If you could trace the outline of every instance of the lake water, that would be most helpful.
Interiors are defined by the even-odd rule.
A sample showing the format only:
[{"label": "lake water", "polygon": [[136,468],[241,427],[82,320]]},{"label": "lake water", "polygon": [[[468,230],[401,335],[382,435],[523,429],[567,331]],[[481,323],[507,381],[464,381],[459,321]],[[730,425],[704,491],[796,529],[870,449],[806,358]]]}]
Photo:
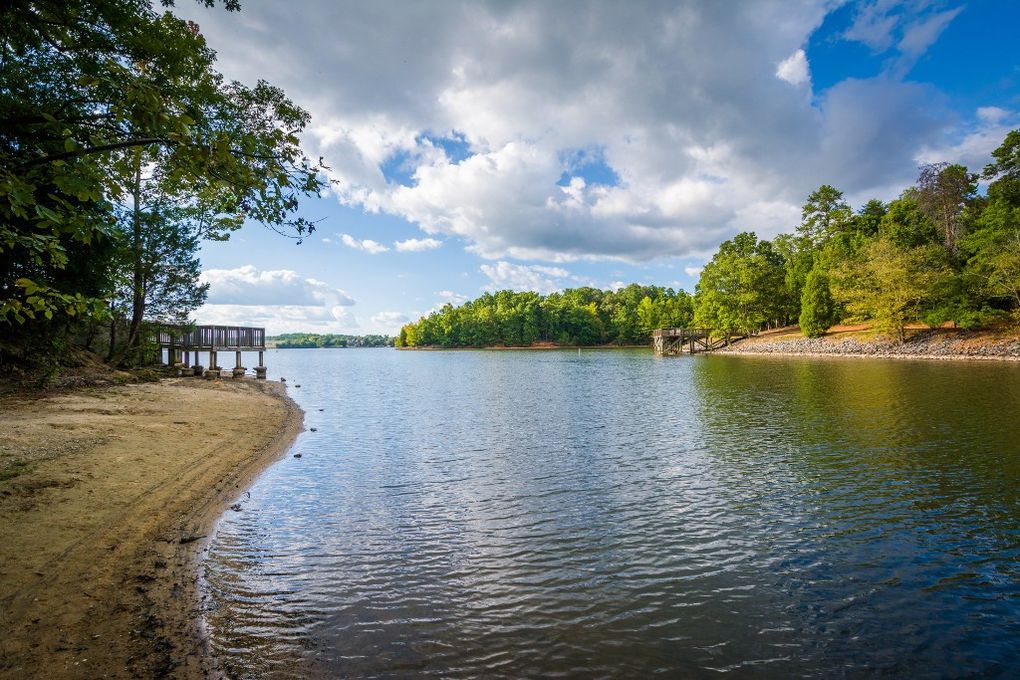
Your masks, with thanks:
[{"label": "lake water", "polygon": [[642,677],[657,673],[670,677],[853,677],[882,674],[903,677],[1011,676],[1020,665],[1020,364],[706,356],[656,358],[646,351],[411,352],[362,350],[280,350],[266,355],[272,378],[284,375],[309,427],[289,455],[267,471],[220,524],[205,564],[212,646],[232,677]]}]

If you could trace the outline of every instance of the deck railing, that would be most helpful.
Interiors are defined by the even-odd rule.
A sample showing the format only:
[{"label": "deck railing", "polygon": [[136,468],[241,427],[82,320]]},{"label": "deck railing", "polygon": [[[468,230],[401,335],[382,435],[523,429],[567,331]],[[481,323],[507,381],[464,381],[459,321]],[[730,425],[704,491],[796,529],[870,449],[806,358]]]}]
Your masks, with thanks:
[{"label": "deck railing", "polygon": [[172,347],[183,350],[220,349],[241,349],[260,350],[265,349],[265,328],[226,326],[198,326],[190,330],[171,327],[162,327],[157,334],[157,343],[162,347]]},{"label": "deck railing", "polygon": [[744,338],[752,333],[732,331],[720,333],[708,328],[665,328],[652,330],[653,351],[659,355],[670,355],[711,351],[728,346],[733,342]]}]

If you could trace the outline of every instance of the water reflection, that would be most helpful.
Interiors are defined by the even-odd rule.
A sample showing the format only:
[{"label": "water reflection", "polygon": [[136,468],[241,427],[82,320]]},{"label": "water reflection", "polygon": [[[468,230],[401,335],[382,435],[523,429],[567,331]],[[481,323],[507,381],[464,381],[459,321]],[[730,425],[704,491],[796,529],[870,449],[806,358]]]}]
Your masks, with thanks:
[{"label": "water reflection", "polygon": [[368,350],[277,351],[268,364],[304,387],[294,392],[317,430],[297,442],[302,459],[288,458],[261,478],[241,511],[223,520],[206,567],[214,608],[207,616],[216,651],[233,677],[382,676],[531,676],[712,675],[724,670],[778,677],[886,672],[913,677],[1004,673],[1019,661],[1018,490],[1020,449],[1013,418],[1020,403],[1020,367],[1009,365],[712,357],[656,359],[646,352],[414,353]]}]

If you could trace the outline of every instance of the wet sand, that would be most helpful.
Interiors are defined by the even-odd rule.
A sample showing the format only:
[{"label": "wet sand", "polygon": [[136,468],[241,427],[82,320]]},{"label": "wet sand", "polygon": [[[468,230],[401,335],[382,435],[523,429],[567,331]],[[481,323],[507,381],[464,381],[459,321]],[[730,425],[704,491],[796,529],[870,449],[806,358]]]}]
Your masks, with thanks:
[{"label": "wet sand", "polygon": [[0,678],[203,677],[214,672],[198,624],[199,600],[196,563],[214,523],[259,472],[285,452],[301,428],[303,415],[279,383],[225,380],[173,379],[155,383],[78,390],[40,397],[6,397],[0,401],[0,631]]}]

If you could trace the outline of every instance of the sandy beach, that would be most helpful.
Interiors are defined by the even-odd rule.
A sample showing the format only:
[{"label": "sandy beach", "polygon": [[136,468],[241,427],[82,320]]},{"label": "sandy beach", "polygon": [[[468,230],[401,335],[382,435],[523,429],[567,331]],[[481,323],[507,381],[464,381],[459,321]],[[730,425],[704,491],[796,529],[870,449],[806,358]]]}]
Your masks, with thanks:
[{"label": "sandy beach", "polygon": [[278,382],[172,379],[161,382],[75,390],[40,396],[4,397],[0,402],[0,628],[0,678],[203,677],[212,671],[198,623],[197,559],[217,518],[241,495],[254,476],[285,453],[302,426],[303,415]]}]

